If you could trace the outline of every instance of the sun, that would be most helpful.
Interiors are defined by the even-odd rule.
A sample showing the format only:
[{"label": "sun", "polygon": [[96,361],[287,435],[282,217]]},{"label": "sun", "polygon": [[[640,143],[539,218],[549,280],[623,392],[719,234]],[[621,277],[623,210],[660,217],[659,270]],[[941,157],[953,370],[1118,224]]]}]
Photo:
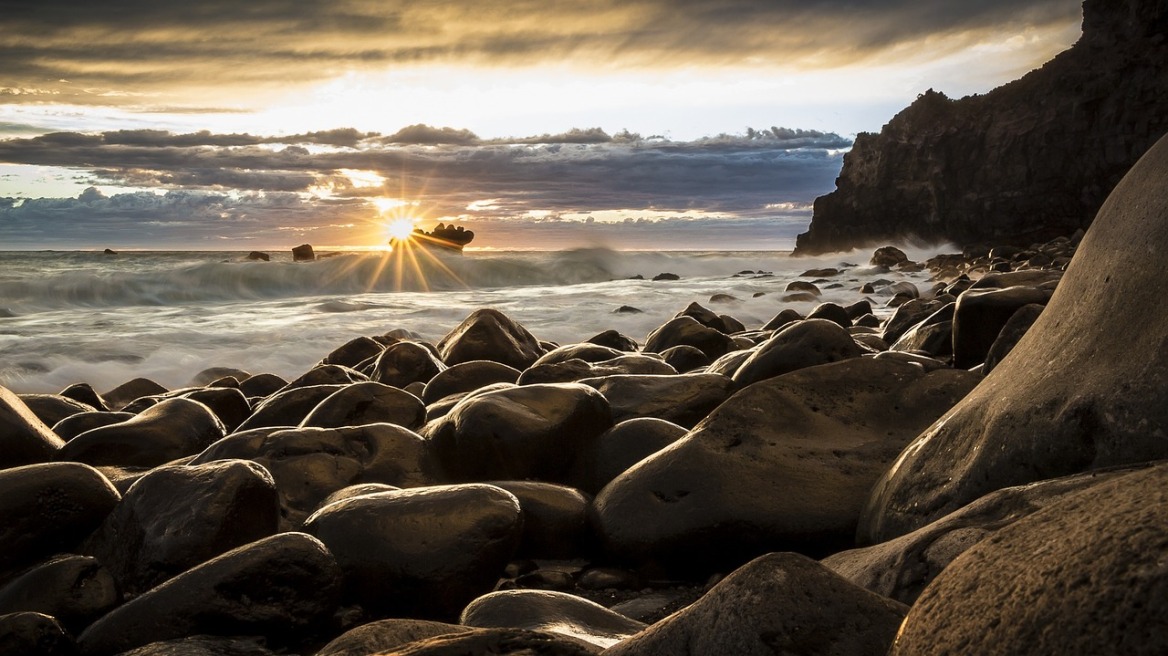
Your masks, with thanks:
[{"label": "sun", "polygon": [[393,241],[408,241],[412,236],[415,227],[416,219],[406,217],[394,219],[387,223],[386,228],[386,232]]}]

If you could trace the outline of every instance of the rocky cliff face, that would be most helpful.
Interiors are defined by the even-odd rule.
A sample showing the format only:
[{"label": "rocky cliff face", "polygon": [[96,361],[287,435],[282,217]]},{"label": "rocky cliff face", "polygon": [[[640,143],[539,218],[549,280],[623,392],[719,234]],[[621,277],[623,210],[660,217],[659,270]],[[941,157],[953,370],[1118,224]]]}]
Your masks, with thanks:
[{"label": "rocky cliff face", "polygon": [[1084,4],[1083,36],[1073,47],[1024,77],[985,94],[954,100],[931,90],[898,114],[877,134],[860,134],[846,157],[835,191],[816,200],[810,230],[797,238],[796,254],[831,252],[890,240],[947,241],[958,243],[1029,241],[1068,233],[1088,225],[1113,187],[1142,154],[1168,130],[1168,0],[1087,0]]}]

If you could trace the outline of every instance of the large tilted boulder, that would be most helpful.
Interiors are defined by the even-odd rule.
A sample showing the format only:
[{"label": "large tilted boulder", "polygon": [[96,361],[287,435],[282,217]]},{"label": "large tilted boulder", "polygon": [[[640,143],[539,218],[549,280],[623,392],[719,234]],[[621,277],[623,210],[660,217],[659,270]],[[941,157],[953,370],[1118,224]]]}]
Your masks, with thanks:
[{"label": "large tilted boulder", "polygon": [[714,558],[734,564],[767,551],[781,549],[820,553],[851,545],[858,518],[870,488],[908,442],[967,393],[980,377],[974,373],[947,369],[925,373],[921,367],[891,360],[857,358],[813,367],[756,383],[735,394],[685,437],[668,448],[649,457],[608,484],[595,498],[597,530],[614,556],[637,560],[677,561],[692,566]]},{"label": "large tilted boulder", "polygon": [[1163,139],[1141,159],[1108,198],[1043,313],[1011,352],[970,395],[915,440],[873,490],[861,527],[860,539],[875,543],[908,533],[996,489],[1113,465],[1168,458],[1168,404],[1163,401],[1168,386],[1168,339],[1155,327],[1168,323],[1168,306],[1163,300],[1168,263],[1162,252],[1168,245],[1168,139]]},{"label": "large tilted boulder", "polygon": [[521,325],[498,310],[484,308],[473,312],[441,340],[437,346],[443,362],[449,366],[475,360],[491,360],[523,371],[545,353],[538,340]]},{"label": "large tilted boulder", "polygon": [[32,411],[17,395],[0,386],[0,468],[5,468],[42,462],[51,460],[56,452],[65,445],[64,441],[58,436],[42,421]]},{"label": "large tilted boulder", "polygon": [[910,611],[891,654],[899,656],[952,653],[992,655],[1003,654],[1162,654],[1168,652],[1168,567],[1168,523],[1168,466],[1163,465],[1106,481],[1065,498],[1005,528],[966,551],[928,586]]}]

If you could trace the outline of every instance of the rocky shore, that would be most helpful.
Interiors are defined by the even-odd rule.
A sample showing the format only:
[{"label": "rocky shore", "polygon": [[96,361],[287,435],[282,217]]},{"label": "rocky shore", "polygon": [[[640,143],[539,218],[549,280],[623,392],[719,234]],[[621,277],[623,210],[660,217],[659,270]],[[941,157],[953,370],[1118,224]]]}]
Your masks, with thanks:
[{"label": "rocky shore", "polygon": [[[867,266],[812,270],[788,286],[793,300],[837,282],[856,288],[854,305],[822,304],[806,316],[785,309],[763,326],[748,326],[695,302],[639,340],[609,330],[574,344],[547,344],[498,310],[478,309],[435,344],[396,330],[339,344],[296,380],[217,366],[198,373],[180,390],[139,378],[100,394],[82,382],[54,394],[0,395],[0,653],[109,655],[664,654],[1162,653],[1168,646],[1168,467],[1158,462],[1168,456],[1168,340],[1161,329],[1168,234],[1168,141],[1161,141],[1118,186],[1089,231],[1022,248],[973,249],[916,263],[893,247],[878,249]],[[931,271],[929,288],[882,279],[872,268]]]}]

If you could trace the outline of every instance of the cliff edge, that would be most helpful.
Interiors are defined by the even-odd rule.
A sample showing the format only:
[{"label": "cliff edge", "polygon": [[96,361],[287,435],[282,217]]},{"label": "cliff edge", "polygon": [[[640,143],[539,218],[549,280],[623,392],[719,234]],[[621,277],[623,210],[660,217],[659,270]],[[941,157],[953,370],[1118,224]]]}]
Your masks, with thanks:
[{"label": "cliff edge", "polygon": [[1084,4],[1083,34],[1076,44],[1028,75],[987,93],[953,100],[931,89],[898,114],[877,134],[861,133],[844,159],[836,191],[816,199],[810,229],[797,237],[796,254],[818,254],[897,240],[968,243],[1046,240],[1088,226],[1108,194],[1137,159],[1168,131],[1168,0],[1087,0]]}]

